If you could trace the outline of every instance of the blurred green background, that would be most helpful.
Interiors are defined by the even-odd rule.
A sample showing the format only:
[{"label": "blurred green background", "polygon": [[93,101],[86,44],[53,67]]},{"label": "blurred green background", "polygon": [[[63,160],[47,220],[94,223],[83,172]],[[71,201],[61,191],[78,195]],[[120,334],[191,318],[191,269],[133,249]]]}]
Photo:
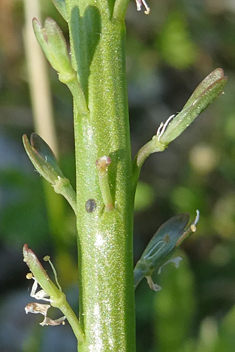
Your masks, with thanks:
[{"label": "blurred green background", "polygon": [[[142,282],[136,292],[137,352],[233,352],[235,348],[235,153],[235,0],[148,0],[151,11],[149,17],[136,11],[135,2],[130,0],[127,17],[127,70],[132,148],[133,154],[155,134],[160,122],[181,109],[192,92],[204,77],[217,67],[222,67],[229,78],[224,94],[197,119],[164,153],[152,155],[143,166],[136,201],[134,239],[135,261],[137,261],[148,242],[160,225],[170,217],[181,212],[189,212],[194,218],[196,209],[200,209],[201,217],[196,234],[185,244],[181,254],[183,259],[178,270],[171,265],[164,268],[160,276],[155,275],[153,280],[162,286],[162,291],[155,293],[148,288],[146,281]],[[37,324],[43,319],[37,316],[25,316],[24,307],[31,300],[29,296],[31,283],[24,279],[28,269],[22,260],[22,247],[25,242],[37,253],[40,259],[49,253],[57,268],[60,281],[74,310],[78,311],[77,300],[76,237],[75,220],[71,209],[62,199],[55,196],[34,170],[23,149],[21,139],[25,132],[28,136],[34,129],[23,38],[24,21],[24,3],[20,0],[1,0],[0,5],[0,352],[76,351],[76,342],[68,325],[60,327],[42,327]],[[65,175],[74,183],[74,147],[71,98],[67,88],[58,82],[56,73],[48,66],[61,166]],[[68,39],[67,26],[50,1],[41,0],[42,18],[53,17],[59,24]]]}]

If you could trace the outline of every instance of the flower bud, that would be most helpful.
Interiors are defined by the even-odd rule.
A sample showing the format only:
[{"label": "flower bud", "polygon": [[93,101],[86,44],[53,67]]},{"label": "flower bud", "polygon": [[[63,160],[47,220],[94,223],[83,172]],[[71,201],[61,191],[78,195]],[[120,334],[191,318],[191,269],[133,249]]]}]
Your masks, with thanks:
[{"label": "flower bud", "polygon": [[52,151],[48,145],[40,136],[33,132],[30,137],[30,143],[26,135],[23,136],[23,143],[26,151],[31,161],[38,172],[49,182],[54,186],[60,178],[64,178],[64,175],[59,167],[55,157]]},{"label": "flower bud", "polygon": [[134,274],[135,288],[144,277],[146,277],[148,282],[149,286],[156,291],[160,289],[158,285],[154,284],[151,279],[152,274],[155,269],[159,269],[158,271],[159,275],[161,271],[161,267],[170,262],[174,263],[177,268],[181,259],[179,256],[173,259],[167,260],[191,234],[196,231],[196,225],[199,219],[199,211],[197,211],[196,217],[192,223],[188,226],[187,225],[189,221],[189,214],[185,213],[177,215],[171,218],[161,226],[150,241],[143,253],[140,259],[137,263],[134,270]]},{"label": "flower bud", "polygon": [[53,19],[49,18],[46,19],[44,29],[35,17],[33,20],[33,26],[35,35],[45,54],[52,67],[59,73],[59,78],[63,83],[67,83],[72,80],[73,80],[77,73],[73,70],[68,53],[67,46],[65,39],[61,30],[57,24]]},{"label": "flower bud", "polygon": [[209,74],[199,85],[195,90],[184,106],[180,113],[175,116],[167,126],[167,127],[163,134],[161,135],[160,142],[167,145],[181,134],[195,119],[198,115],[206,109],[208,105],[212,103],[215,99],[223,93],[223,89],[227,81],[227,77],[225,77],[222,69],[218,68]]}]

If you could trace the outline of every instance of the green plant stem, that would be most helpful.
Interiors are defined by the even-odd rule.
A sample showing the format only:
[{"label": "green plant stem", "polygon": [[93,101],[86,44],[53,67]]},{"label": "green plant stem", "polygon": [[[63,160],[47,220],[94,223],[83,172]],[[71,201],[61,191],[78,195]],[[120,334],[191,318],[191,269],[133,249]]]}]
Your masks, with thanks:
[{"label": "green plant stem", "polygon": [[63,195],[64,197],[68,202],[76,214],[76,194],[70,183],[70,181],[66,178],[60,178],[57,183],[54,187],[54,191],[59,194]]},{"label": "green plant stem", "polygon": [[136,188],[140,173],[143,164],[150,154],[157,152],[161,152],[165,150],[167,147],[167,145],[165,145],[159,142],[157,136],[153,136],[153,138],[142,147],[141,148],[138,152],[134,160],[133,161],[133,189],[135,190]]},{"label": "green plant stem", "polygon": [[129,0],[116,0],[115,2],[113,14],[113,18],[119,20],[117,19],[123,20],[125,17],[126,12],[128,4],[129,4]]},{"label": "green plant stem", "polygon": [[84,339],[84,335],[83,331],[75,314],[70,306],[66,300],[65,298],[61,303],[59,307],[59,308],[66,317],[77,339],[77,341],[83,341]]},{"label": "green plant stem", "polygon": [[[74,78],[69,82],[65,82],[67,85],[74,98],[74,103],[76,104],[77,108],[80,113],[86,112],[86,113],[88,112],[87,109],[85,98],[80,86],[79,83],[76,78]],[[63,82],[62,78],[61,80],[60,78],[61,82]]]},{"label": "green plant stem", "polygon": [[[74,104],[76,163],[77,191],[77,225],[78,233],[80,321],[85,334],[85,341],[79,345],[79,352],[94,351],[135,352],[135,325],[132,240],[133,220],[132,172],[127,98],[125,74],[125,30],[124,21],[110,21],[112,11],[111,2],[103,1],[66,0],[69,19],[69,25],[73,66],[78,73],[79,81],[85,94],[89,111],[80,114]],[[112,160],[108,173],[110,188],[115,209],[105,213],[103,200],[99,182],[99,175],[96,165],[96,160],[104,155],[110,156]],[[86,212],[85,203],[90,199],[94,199],[96,203],[96,209],[92,212]]]}]

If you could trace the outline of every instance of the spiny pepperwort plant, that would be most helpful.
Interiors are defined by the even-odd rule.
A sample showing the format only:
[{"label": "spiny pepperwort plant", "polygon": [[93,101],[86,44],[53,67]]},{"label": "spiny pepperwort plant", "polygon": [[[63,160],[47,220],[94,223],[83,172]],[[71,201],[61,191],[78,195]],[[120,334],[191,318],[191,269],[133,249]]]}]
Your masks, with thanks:
[{"label": "spiny pepperwort plant", "polygon": [[[68,180],[60,169],[50,148],[37,134],[33,133],[29,141],[24,134],[23,141],[27,153],[37,171],[52,185],[55,191],[65,197],[74,211],[77,221],[77,236],[79,279],[79,317],[72,311],[58,282],[54,267],[56,284],[50,279],[32,250],[26,244],[23,249],[23,257],[31,272],[27,277],[34,280],[31,296],[37,299],[44,299],[48,304],[32,303],[26,307],[26,312],[44,314],[42,325],[54,325],[63,324],[66,318],[70,324],[78,341],[78,352],[102,352],[106,351],[127,352],[135,352],[135,323],[134,290],[142,279],[146,276],[149,287],[156,291],[161,288],[152,282],[151,275],[156,268],[159,272],[179,246],[195,231],[199,216],[198,210],[195,219],[189,224],[189,215],[185,213],[173,217],[160,227],[148,245],[133,271],[133,207],[136,187],[142,165],[150,154],[164,151],[172,141],[180,135],[209,104],[222,94],[224,86],[227,80],[222,69],[216,69],[201,82],[179,113],[171,117],[157,129],[157,133],[139,151],[132,162],[131,155],[125,65],[125,14],[129,0],[53,0],[55,6],[68,24],[70,38],[71,58],[61,30],[53,19],[47,18],[43,27],[37,19],[33,19],[33,27],[36,37],[52,67],[58,72],[59,80],[68,86],[73,98],[76,163],[76,194]],[[64,315],[59,319],[53,320],[46,315],[50,305],[59,308]],[[144,0],[136,0],[137,10],[144,6],[146,15],[151,11]],[[171,259],[177,267],[181,258]]]}]

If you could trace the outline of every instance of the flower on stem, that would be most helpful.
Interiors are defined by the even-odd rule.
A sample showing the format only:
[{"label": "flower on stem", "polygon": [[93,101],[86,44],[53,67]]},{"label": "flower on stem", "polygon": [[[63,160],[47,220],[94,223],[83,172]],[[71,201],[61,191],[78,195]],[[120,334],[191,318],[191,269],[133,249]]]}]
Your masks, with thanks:
[{"label": "flower on stem", "polygon": [[215,99],[223,93],[223,89],[227,81],[227,77],[224,76],[224,71],[220,68],[218,68],[213,71],[200,83],[186,103],[183,108],[178,114],[170,116],[165,123],[161,123],[157,131],[156,135],[139,150],[133,162],[133,187],[135,191],[141,168],[144,162],[150,154],[163,151],[168,147],[169,143],[178,137],[196,118],[199,114],[205,110],[208,105],[212,103]]},{"label": "flower on stem", "polygon": [[[60,320],[55,321],[47,317],[47,311],[52,305],[59,308],[58,304],[66,298],[59,285],[59,289],[55,285],[50,279],[39,261],[36,256],[30,248],[29,250],[27,245],[24,245],[23,252],[24,260],[28,266],[31,272],[26,275],[26,279],[33,279],[34,281],[31,291],[30,296],[38,300],[42,300],[50,303],[49,304],[33,303],[29,303],[25,308],[26,314],[30,313],[37,314],[42,314],[44,317],[44,321],[39,325],[59,325],[67,318],[64,316],[58,319]],[[54,273],[56,274],[54,267],[51,262]],[[40,284],[41,289],[37,290]],[[57,276],[55,276],[56,280],[57,282]]]},{"label": "flower on stem", "polygon": [[[57,275],[55,269],[48,256],[44,258],[45,261],[49,261],[55,276],[56,286],[49,277],[38,259],[32,250],[28,248],[26,243],[23,248],[23,257],[31,272],[32,273],[27,274],[26,278],[35,280],[34,281],[30,295],[30,296],[38,300],[43,300],[50,303],[46,304],[34,303],[29,303],[25,308],[26,313],[40,314],[44,315],[44,319],[41,325],[54,325],[64,324],[64,320],[67,319],[71,326],[76,337],[79,343],[84,340],[84,333],[78,320],[76,316],[66,300],[66,297],[61,288],[58,282]],[[59,308],[64,315],[60,319],[53,320],[47,317],[47,311],[51,307]],[[38,286],[42,287],[38,291]]]},{"label": "flower on stem", "polygon": [[195,218],[191,224],[187,226],[189,219],[189,214],[186,213],[180,214],[171,218],[161,226],[150,241],[143,253],[140,259],[137,263],[134,270],[134,282],[135,289],[142,279],[146,277],[149,287],[155,291],[159,291],[161,287],[153,283],[151,276],[154,271],[158,268],[158,274],[160,274],[163,266],[171,262],[173,262],[176,267],[178,267],[179,263],[182,259],[181,257],[177,257],[172,259],[168,259],[190,235],[196,231],[196,226],[199,220],[199,211],[197,210]]}]

